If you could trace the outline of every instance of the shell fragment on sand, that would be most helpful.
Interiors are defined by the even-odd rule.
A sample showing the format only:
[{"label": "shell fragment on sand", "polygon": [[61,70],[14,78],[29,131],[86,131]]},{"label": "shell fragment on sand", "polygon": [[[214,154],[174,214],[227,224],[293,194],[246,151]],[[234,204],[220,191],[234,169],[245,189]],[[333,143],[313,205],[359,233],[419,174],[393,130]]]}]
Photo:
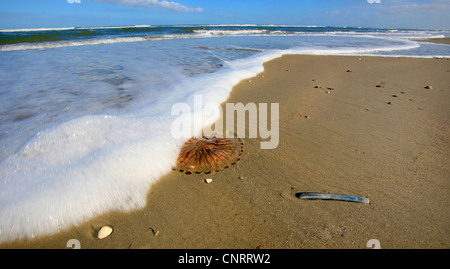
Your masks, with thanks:
[{"label": "shell fragment on sand", "polygon": [[300,199],[319,200],[333,200],[350,202],[363,203],[369,204],[370,203],[369,199],[362,197],[357,196],[345,195],[336,194],[320,193],[304,192],[302,193],[298,193],[297,192],[296,197]]}]

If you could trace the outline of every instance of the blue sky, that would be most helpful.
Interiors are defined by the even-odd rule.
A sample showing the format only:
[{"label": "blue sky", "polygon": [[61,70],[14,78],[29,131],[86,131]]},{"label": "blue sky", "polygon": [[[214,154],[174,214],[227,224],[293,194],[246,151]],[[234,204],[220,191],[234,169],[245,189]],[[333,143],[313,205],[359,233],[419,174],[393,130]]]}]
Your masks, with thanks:
[{"label": "blue sky", "polygon": [[[432,29],[450,29],[450,0],[444,0],[172,0],[24,0],[0,0],[0,29],[87,26],[109,26],[159,24],[270,24],[299,25],[346,26]],[[77,1],[81,3],[68,3]]]}]

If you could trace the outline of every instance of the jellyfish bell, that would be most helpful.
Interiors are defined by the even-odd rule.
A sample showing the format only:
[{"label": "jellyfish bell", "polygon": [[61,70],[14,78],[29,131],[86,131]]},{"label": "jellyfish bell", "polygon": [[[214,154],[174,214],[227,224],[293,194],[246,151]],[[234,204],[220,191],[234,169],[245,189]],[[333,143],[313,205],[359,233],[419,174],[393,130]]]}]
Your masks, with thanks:
[{"label": "jellyfish bell", "polygon": [[243,151],[243,144],[241,140],[237,138],[227,138],[213,135],[211,136],[192,137],[183,145],[177,159],[177,165],[176,169],[187,174],[196,173],[206,173],[217,172],[237,163],[239,161]]}]

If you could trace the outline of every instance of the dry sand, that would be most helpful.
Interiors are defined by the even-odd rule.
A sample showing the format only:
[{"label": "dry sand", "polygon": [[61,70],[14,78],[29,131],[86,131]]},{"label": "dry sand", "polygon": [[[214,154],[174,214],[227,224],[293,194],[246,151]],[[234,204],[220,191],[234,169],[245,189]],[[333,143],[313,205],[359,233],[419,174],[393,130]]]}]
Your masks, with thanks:
[{"label": "dry sand", "polygon": [[[367,240],[378,239],[382,248],[450,248],[449,230],[450,152],[450,61],[446,59],[430,59],[330,56],[308,56],[288,55],[266,63],[264,72],[235,86],[228,101],[232,103],[280,103],[279,146],[272,150],[260,150],[260,139],[244,139],[245,149],[240,162],[226,170],[208,175],[186,175],[173,170],[150,189],[147,208],[134,212],[106,214],[77,227],[55,235],[31,241],[5,244],[3,248],[66,248],[67,241],[73,238],[79,240],[82,248],[240,248],[253,249],[261,245],[264,249],[323,248],[366,248]],[[370,198],[371,204],[360,204],[347,202],[300,200],[294,194],[307,191],[357,195]],[[104,224],[113,225],[114,231],[110,237],[100,240],[93,238],[94,231]],[[206,184],[204,178],[212,178],[212,183]],[[434,89],[425,89],[429,84]]]},{"label": "dry sand", "polygon": [[450,44],[450,38],[448,37],[444,38],[436,38],[421,40],[414,40],[420,42],[424,42],[440,44],[448,44],[446,45]]}]

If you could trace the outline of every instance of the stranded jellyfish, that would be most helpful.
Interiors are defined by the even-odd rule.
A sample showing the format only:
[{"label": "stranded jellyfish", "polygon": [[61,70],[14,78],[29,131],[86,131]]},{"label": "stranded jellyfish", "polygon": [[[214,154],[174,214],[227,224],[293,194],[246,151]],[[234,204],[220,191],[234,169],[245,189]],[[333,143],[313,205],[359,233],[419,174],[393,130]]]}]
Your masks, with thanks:
[{"label": "stranded jellyfish", "polygon": [[177,160],[177,169],[187,174],[196,173],[205,173],[218,172],[238,162],[243,151],[243,144],[240,139],[228,138],[212,136],[211,137],[203,136],[201,137],[194,137],[188,140],[182,147]]}]

